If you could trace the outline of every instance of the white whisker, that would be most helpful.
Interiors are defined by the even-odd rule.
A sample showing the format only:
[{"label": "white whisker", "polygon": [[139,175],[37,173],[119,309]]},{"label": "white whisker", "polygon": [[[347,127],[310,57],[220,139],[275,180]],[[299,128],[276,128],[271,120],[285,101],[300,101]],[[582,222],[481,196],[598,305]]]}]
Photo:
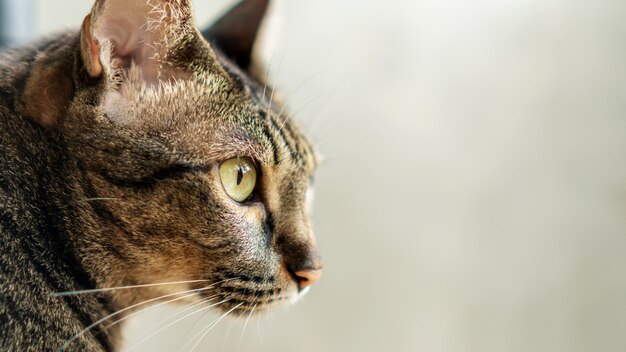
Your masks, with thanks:
[{"label": "white whisker", "polygon": [[[280,117],[288,105],[288,103],[293,96],[298,92],[298,90],[311,80],[322,74],[323,73],[319,72],[307,78],[289,94],[280,111],[276,116]],[[287,116],[283,121],[279,128],[278,132],[280,132],[289,119],[293,118],[297,113],[292,113]],[[305,105],[297,110],[299,112],[307,105],[316,99],[310,99]]]},{"label": "white whisker", "polygon": [[277,72],[275,75],[276,78],[275,78],[273,83],[272,85],[272,89],[268,106],[266,112],[266,114],[268,117],[272,106],[273,99],[275,91],[274,87],[276,83],[276,79],[281,68],[285,54],[286,53],[283,53],[279,62]]},{"label": "white whisker", "polygon": [[99,201],[112,200],[116,200],[120,198],[87,198],[82,200],[88,202],[93,201]]},{"label": "white whisker", "polygon": [[184,296],[175,298],[170,300],[153,305],[147,308],[142,310],[138,310],[127,315],[109,324],[103,328],[105,330],[130,318],[144,311],[156,308],[160,306],[178,301],[187,298],[191,297],[197,294],[197,292],[193,292]]},{"label": "white whisker", "polygon": [[198,340],[192,347],[190,351],[191,352],[193,352],[197,346],[201,343],[211,330],[224,318],[229,314],[245,303],[241,301],[241,303],[230,309],[230,310],[223,314],[219,317],[211,324],[210,324],[206,330]]},{"label": "white whisker", "polygon": [[269,318],[270,322],[273,322],[274,320],[273,310],[269,309],[267,309],[267,315]]},{"label": "white whisker", "polygon": [[[202,327],[204,328],[201,328],[199,332],[198,332],[190,338],[188,342],[180,349],[184,350],[187,345],[188,345],[206,329],[206,327]],[[185,337],[190,333],[198,322],[205,316],[208,311],[205,311],[201,316],[196,319],[185,335]],[[228,299],[225,301],[229,301],[232,299]]]},{"label": "white whisker", "polygon": [[224,338],[221,349],[220,351],[223,352],[225,348],[229,336],[231,331],[235,324],[235,322],[231,322],[229,325],[229,327],[227,330],[225,336],[224,334]]},{"label": "white whisker", "polygon": [[108,319],[130,310],[139,306],[147,304],[164,298],[171,297],[177,295],[193,292],[195,293],[208,290],[217,284],[230,280],[232,280],[235,278],[220,281],[208,286],[201,288],[172,293],[154,298],[141,302],[132,305],[121,309],[102,318],[88,326],[76,334],[71,338],[62,346],[57,351],[63,351],[75,340],[81,336],[95,327]]},{"label": "white whisker", "polygon": [[189,309],[202,304],[208,301],[211,301],[217,295],[204,298],[198,301],[189,303],[190,304],[185,305],[179,309],[178,309],[173,313],[167,316],[164,320],[168,320],[180,314]]},{"label": "white whisker", "polygon": [[260,341],[262,342],[263,341],[261,331],[261,323],[260,325],[261,319],[259,319],[261,318],[257,319],[257,333],[259,340]]},{"label": "white whisker", "polygon": [[96,326],[110,318],[111,318],[129,310],[139,306],[159,300],[165,298],[186,293],[193,292],[197,292],[202,290],[206,290],[209,288],[199,288],[201,289],[188,290],[169,294],[150,299],[121,309],[104,317],[88,326],[76,334],[71,338],[62,346],[57,351],[63,351],[75,340]]},{"label": "white whisker", "polygon": [[[208,306],[197,309],[190,313],[189,313],[162,327],[152,333],[141,339],[129,347],[126,351],[129,351],[138,346],[142,343],[146,341],[160,332],[182,320],[190,316],[209,309],[216,306],[228,301],[230,300],[224,300]],[[214,295],[209,299],[205,299],[200,302],[203,303],[213,300]]]},{"label": "white whisker", "polygon": [[[239,343],[239,347],[240,349],[243,340],[247,325],[254,311],[258,304],[259,303],[256,303],[251,310],[248,316],[245,321],[240,338]],[[255,298],[256,300],[256,295]]]},{"label": "white whisker", "polygon": [[266,74],[264,87],[261,102],[265,99],[266,93],[267,85],[269,81],[271,72],[272,64],[277,48],[275,47],[270,58],[270,59],[267,72]]},{"label": "white whisker", "polygon": [[60,292],[53,293],[50,295],[57,297],[73,295],[85,294],[111,291],[116,290],[137,288],[148,287],[171,285],[191,283],[208,282],[213,280],[201,279],[196,280],[192,280],[171,282],[158,283],[148,284],[132,285],[115,287],[105,288],[92,289],[72,291]]},{"label": "white whisker", "polygon": [[342,119],[344,115],[339,112],[330,110],[333,107],[337,107],[337,101],[343,97],[345,86],[343,85],[338,85],[332,88],[327,89],[327,93],[320,100],[322,103],[318,105],[317,111],[312,113],[307,124],[307,129],[308,133],[312,138],[319,137],[320,131],[321,129],[325,128],[326,124],[331,121],[335,121],[338,119]]},{"label": "white whisker", "polygon": [[301,107],[296,111],[288,115],[283,121],[281,125],[278,130],[278,134],[281,131],[287,122],[298,114],[314,101],[316,99],[311,99],[307,102]]}]

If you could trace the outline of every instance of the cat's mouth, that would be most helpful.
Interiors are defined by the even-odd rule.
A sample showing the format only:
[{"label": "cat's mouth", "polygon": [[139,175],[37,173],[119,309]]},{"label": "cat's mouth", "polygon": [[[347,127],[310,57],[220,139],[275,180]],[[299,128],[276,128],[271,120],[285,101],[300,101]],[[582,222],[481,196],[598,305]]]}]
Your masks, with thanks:
[{"label": "cat's mouth", "polygon": [[252,280],[248,280],[244,279],[235,278],[217,283],[209,290],[202,290],[200,293],[207,305],[211,305],[216,309],[230,314],[234,316],[249,316],[277,306],[292,303],[296,301],[309,290],[307,289],[298,291],[297,288],[287,285],[287,288],[277,286],[273,278]]},{"label": "cat's mouth", "polygon": [[219,288],[218,299],[225,303],[218,307],[222,310],[229,310],[234,309],[232,314],[243,313],[251,314],[255,311],[261,311],[273,306],[280,304],[290,297],[282,291],[284,290],[278,287],[274,288],[256,288],[240,286],[236,286],[231,283],[226,283]]}]

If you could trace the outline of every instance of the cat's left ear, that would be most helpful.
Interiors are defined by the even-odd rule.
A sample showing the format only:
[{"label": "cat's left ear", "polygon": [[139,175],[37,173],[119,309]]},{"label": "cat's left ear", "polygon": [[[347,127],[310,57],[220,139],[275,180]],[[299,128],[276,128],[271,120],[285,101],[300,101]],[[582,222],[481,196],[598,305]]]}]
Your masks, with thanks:
[{"label": "cat's left ear", "polygon": [[258,33],[269,4],[269,0],[242,0],[219,19],[210,27],[201,32],[206,40],[212,45],[216,47],[245,70],[249,68],[256,39]]},{"label": "cat's left ear", "polygon": [[72,66],[71,55],[75,47],[66,45],[38,55],[31,68],[22,93],[22,98],[18,104],[18,110],[26,117],[47,130],[55,129],[59,124],[75,91],[74,85],[69,72]]}]

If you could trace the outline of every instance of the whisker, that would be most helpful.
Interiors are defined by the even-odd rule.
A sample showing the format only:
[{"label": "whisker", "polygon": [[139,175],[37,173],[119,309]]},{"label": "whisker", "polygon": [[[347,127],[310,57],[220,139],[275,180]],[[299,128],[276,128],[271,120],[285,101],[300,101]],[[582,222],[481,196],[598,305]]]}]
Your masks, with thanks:
[{"label": "whisker", "polygon": [[199,316],[193,323],[187,331],[184,336],[184,338],[186,338],[196,325],[209,311],[210,310],[205,310],[204,313]]},{"label": "whisker", "polygon": [[88,326],[76,334],[74,336],[64,343],[64,345],[59,348],[58,351],[63,351],[75,340],[96,326],[110,318],[111,318],[131,309],[157,300],[176,295],[183,293],[188,293],[194,291],[198,291],[208,289],[206,288],[200,288],[202,289],[189,290],[181,292],[178,292],[161,296],[144,301],[121,309],[104,317]]},{"label": "whisker", "polygon": [[[198,332],[189,339],[181,349],[182,350],[184,350],[187,345],[188,345],[206,329],[206,327],[202,327],[199,332]],[[186,337],[193,329],[198,322],[207,314],[208,310],[201,315],[201,316],[197,318],[188,330],[184,337]],[[229,301],[232,299],[227,299],[224,301]]]},{"label": "whisker", "polygon": [[[288,104],[290,99],[295,96],[298,91],[308,82],[314,78],[320,76],[323,72],[319,72],[312,75],[303,81],[289,95],[283,104],[283,106],[277,116],[280,117],[283,113]],[[295,116],[308,105],[316,99],[311,99],[298,110],[299,111],[287,115],[283,122],[278,129],[278,133],[280,133],[287,122],[288,121]]]},{"label": "whisker", "polygon": [[72,291],[60,292],[53,293],[50,295],[57,297],[92,293],[105,292],[116,290],[137,288],[148,287],[171,285],[191,283],[207,282],[213,280],[205,279],[197,279],[199,280],[194,280],[180,281],[159,283],[147,284],[133,285],[104,288],[92,289]]},{"label": "whisker", "polygon": [[225,348],[227,341],[228,343],[228,338],[232,329],[235,325],[235,322],[231,322],[229,325],[229,327],[227,330],[225,336],[224,334],[224,339],[220,351],[223,352]]},{"label": "whisker", "polygon": [[133,316],[145,311],[156,308],[160,306],[174,302],[180,300],[191,297],[197,294],[197,292],[193,292],[184,296],[175,298],[170,300],[153,305],[145,309],[135,311],[119,319],[104,327],[103,330],[105,330],[130,318]]},{"label": "whisker", "polygon": [[[278,68],[276,73],[275,76],[274,83],[273,81],[272,87],[275,86],[278,74],[282,66],[283,61],[285,54],[286,53],[283,53],[279,62]],[[266,111],[266,115],[269,116],[270,108],[271,110],[274,95],[275,91],[275,89],[272,89],[268,106]],[[269,81],[269,76],[268,79]]]},{"label": "whisker", "polygon": [[121,309],[102,318],[88,326],[76,334],[71,338],[62,346],[57,351],[63,351],[75,340],[101,323],[108,319],[118,315],[133,308],[165,298],[177,295],[184,294],[192,292],[196,292],[205,291],[211,288],[217,284],[228,280],[222,280],[206,287],[178,292],[165,295],[154,298],[141,302],[132,305]]},{"label": "whisker", "polygon": [[267,72],[266,74],[265,81],[262,98],[261,101],[264,101],[266,94],[267,85],[269,81],[271,72],[272,64],[277,48],[278,47],[275,47],[270,58],[270,59]]},{"label": "whisker", "polygon": [[143,279],[160,279],[176,277],[184,278],[185,277],[204,277],[211,276],[209,277],[215,276],[215,273],[205,272],[201,273],[190,273],[186,274],[174,273],[167,275],[163,274],[143,275],[137,275],[133,276],[134,278]]},{"label": "whisker", "polygon": [[[212,299],[212,298],[216,296],[212,296],[210,297],[201,299],[197,301],[195,301],[185,305],[178,309],[176,309],[174,313],[170,314],[165,318],[162,320],[167,321],[171,318],[180,314],[190,308],[192,308],[205,302]],[[163,323],[163,322],[160,323],[152,327],[150,330],[151,331],[155,329]]]},{"label": "whisker", "polygon": [[309,105],[315,101],[315,99],[311,99],[308,101],[296,111],[292,113],[289,114],[283,121],[281,125],[278,130],[278,133],[281,133],[280,132],[288,121],[293,118],[303,110]]},{"label": "whisker", "polygon": [[320,99],[322,103],[318,106],[318,110],[310,115],[307,124],[307,131],[311,137],[318,137],[321,129],[325,128],[326,124],[332,121],[336,121],[337,119],[341,119],[347,114],[341,114],[340,112],[332,110],[337,108],[337,102],[345,95],[344,91],[346,88],[344,84],[340,84],[327,90],[326,96]]},{"label": "whisker", "polygon": [[[299,90],[301,88],[308,82],[322,74],[322,72],[319,72],[312,75],[307,78],[302,82],[289,94],[282,107],[280,111],[280,112],[276,115],[280,117],[286,108],[290,100]],[[283,122],[283,127],[287,120],[286,118]],[[279,130],[279,132],[282,128],[282,125]]]},{"label": "whisker", "polygon": [[88,202],[95,201],[100,201],[113,200],[117,200],[121,198],[87,198],[82,200]]},{"label": "whisker", "polygon": [[193,352],[197,346],[201,343],[208,334],[222,319],[245,303],[246,302],[242,302],[237,305],[219,317],[211,324],[210,324],[206,330],[198,340],[192,347],[190,351],[191,352]]},{"label": "whisker", "polygon": [[205,298],[204,298],[198,301],[189,303],[190,304],[185,305],[171,314],[167,316],[164,320],[168,320],[180,314],[189,309],[202,304],[213,299],[213,298],[217,296],[216,295]]},{"label": "whisker", "polygon": [[267,309],[267,314],[269,317],[270,322],[273,322],[274,321],[274,317],[273,310],[269,309]]},{"label": "whisker", "polygon": [[[149,335],[141,339],[132,345],[125,350],[129,351],[138,346],[142,343],[146,341],[160,332],[182,320],[190,316],[209,309],[216,306],[226,302],[231,299],[226,299],[208,306],[197,309],[192,312],[187,314],[180,318],[179,318],[172,322],[160,328]],[[213,300],[217,295],[210,297],[210,299],[205,299],[200,302],[203,303]]]},{"label": "whisker", "polygon": [[307,101],[299,108],[289,115],[292,115],[292,117],[296,115],[298,115],[309,106],[318,99],[316,98],[312,98]]},{"label": "whisker", "polygon": [[[251,310],[244,324],[240,338],[239,343],[239,348],[241,348],[241,346],[248,323],[254,311],[258,304],[259,303],[256,303]],[[256,297],[255,298],[256,300]]]},{"label": "whisker", "polygon": [[263,341],[261,331],[261,319],[259,319],[261,318],[257,319],[257,333],[259,340],[260,341],[262,342]]}]

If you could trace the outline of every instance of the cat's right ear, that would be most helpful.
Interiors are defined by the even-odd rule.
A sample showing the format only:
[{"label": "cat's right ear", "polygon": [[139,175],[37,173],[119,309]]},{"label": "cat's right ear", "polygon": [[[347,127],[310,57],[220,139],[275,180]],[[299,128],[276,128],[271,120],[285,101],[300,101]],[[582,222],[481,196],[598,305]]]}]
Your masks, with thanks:
[{"label": "cat's right ear", "polygon": [[211,26],[202,32],[203,35],[208,42],[218,48],[228,57],[239,65],[242,69],[247,70],[252,60],[252,54],[258,33],[268,8],[269,0],[242,0],[226,13]]},{"label": "cat's right ear", "polygon": [[111,78],[120,77],[119,73],[127,74],[136,73],[149,85],[155,85],[163,81],[178,79],[187,75],[176,64],[183,58],[188,58],[190,54],[182,51],[187,49],[187,44],[199,37],[194,25],[190,0],[96,0],[90,14],[85,17],[81,30],[81,54],[84,67],[90,76],[96,78],[104,75]]}]

